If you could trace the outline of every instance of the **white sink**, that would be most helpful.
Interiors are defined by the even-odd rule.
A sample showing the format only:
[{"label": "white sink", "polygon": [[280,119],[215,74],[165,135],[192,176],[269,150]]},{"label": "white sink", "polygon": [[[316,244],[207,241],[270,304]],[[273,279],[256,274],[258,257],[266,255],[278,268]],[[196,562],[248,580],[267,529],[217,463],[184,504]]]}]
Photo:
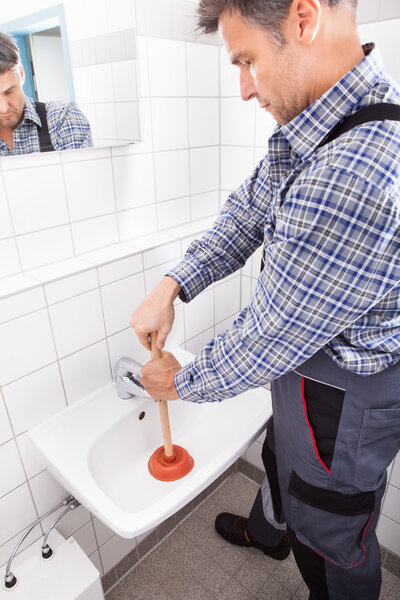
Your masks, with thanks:
[{"label": "white sink", "polygon": [[[97,392],[87,397],[30,431],[30,437],[46,461],[48,469],[55,478],[89,510],[119,535],[128,538],[136,536],[156,526],[181,508],[203,490],[237,459],[262,432],[272,409],[269,391],[263,388],[252,390],[223,402],[197,404],[176,400],[168,403],[173,443],[184,447],[194,459],[194,466],[191,472],[183,478],[172,482],[161,482],[151,476],[147,467],[148,460],[156,448],[162,445],[161,428],[157,403],[142,398],[118,399],[115,383],[111,383]],[[172,352],[183,366],[195,357],[179,347]]]}]

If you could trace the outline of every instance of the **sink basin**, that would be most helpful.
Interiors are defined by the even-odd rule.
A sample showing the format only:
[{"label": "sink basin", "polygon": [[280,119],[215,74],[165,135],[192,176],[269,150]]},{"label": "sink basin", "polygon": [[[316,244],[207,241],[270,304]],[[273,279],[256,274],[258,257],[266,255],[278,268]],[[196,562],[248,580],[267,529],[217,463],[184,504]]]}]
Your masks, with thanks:
[{"label": "sink basin", "polygon": [[[172,482],[161,482],[151,476],[147,466],[148,460],[156,448],[163,444],[157,403],[142,398],[118,399],[115,383],[111,383],[95,393],[66,409],[30,431],[30,437],[45,460],[50,473],[89,510],[119,535],[130,538],[145,532],[159,524],[181,508],[203,490],[232,464],[263,431],[272,409],[269,391],[263,388],[249,391],[223,402],[196,404],[179,400],[168,403],[173,443],[184,447],[194,459],[194,469],[183,478]],[[192,360],[195,356],[177,347],[172,351],[182,366]]]}]

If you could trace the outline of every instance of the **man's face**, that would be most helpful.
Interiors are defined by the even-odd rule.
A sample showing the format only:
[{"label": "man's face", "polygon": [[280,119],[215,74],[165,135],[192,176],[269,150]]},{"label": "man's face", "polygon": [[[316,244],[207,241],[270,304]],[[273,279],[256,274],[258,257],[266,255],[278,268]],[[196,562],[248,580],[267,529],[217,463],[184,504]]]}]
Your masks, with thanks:
[{"label": "man's face", "polygon": [[22,120],[25,103],[25,98],[22,88],[23,74],[22,67],[20,75],[12,69],[0,75],[0,124],[10,129],[15,129]]},{"label": "man's face", "polygon": [[279,48],[274,42],[271,34],[264,30],[247,25],[239,13],[230,14],[226,12],[219,18],[219,29],[231,62],[240,68],[240,86],[242,99],[247,100],[256,97],[261,107],[272,114],[278,123],[283,124],[287,123],[304,110],[308,105],[300,83],[299,66],[296,62],[296,55],[289,41],[283,48]]}]

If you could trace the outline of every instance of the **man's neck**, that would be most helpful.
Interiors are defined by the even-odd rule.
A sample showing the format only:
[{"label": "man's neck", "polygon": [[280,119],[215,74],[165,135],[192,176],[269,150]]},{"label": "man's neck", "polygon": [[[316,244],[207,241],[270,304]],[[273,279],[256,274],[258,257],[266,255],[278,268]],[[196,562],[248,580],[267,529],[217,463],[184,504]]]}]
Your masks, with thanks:
[{"label": "man's neck", "polygon": [[7,128],[0,124],[0,139],[1,139],[12,149],[14,149],[13,130],[14,129]]}]

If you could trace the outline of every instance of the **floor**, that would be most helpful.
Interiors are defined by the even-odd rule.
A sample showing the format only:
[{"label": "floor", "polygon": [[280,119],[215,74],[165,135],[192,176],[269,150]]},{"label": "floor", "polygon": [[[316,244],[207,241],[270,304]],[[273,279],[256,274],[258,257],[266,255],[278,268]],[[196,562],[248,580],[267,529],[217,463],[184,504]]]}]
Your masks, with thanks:
[{"label": "floor", "polygon": [[[217,514],[224,511],[248,515],[258,489],[258,485],[237,471],[228,477],[225,482],[192,513],[157,547],[151,552],[121,581],[107,593],[105,600],[307,600],[309,595],[291,553],[285,561],[274,560],[255,549],[235,547],[221,539],[214,529],[214,521]],[[383,582],[380,600],[400,600],[400,580],[383,569]]]}]

